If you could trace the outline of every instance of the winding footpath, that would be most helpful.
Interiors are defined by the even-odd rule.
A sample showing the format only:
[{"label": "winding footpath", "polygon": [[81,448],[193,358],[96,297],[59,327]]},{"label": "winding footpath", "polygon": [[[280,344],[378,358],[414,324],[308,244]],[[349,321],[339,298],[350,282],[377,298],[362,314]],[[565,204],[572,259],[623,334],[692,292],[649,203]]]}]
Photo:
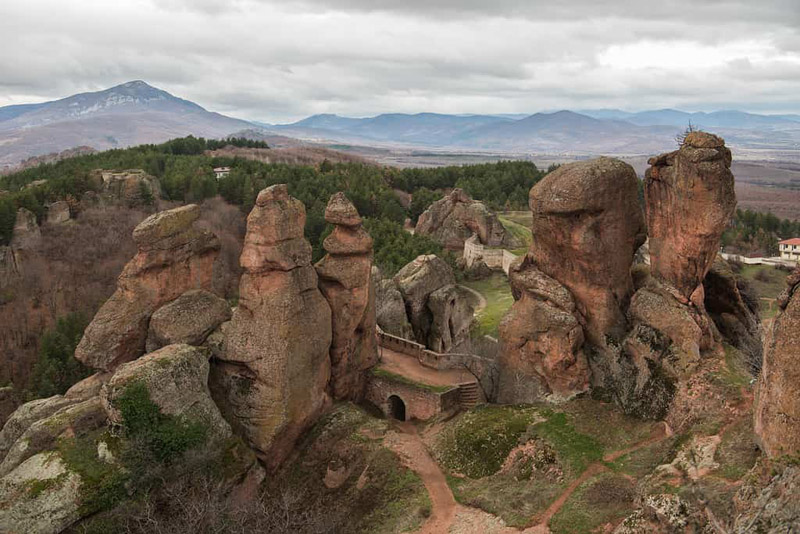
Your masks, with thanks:
[{"label": "winding footpath", "polygon": [[545,511],[536,517],[536,525],[523,530],[504,526],[501,520],[485,512],[457,504],[444,474],[439,466],[429,453],[415,426],[409,422],[394,422],[396,430],[386,437],[385,444],[395,452],[406,466],[414,471],[422,480],[429,494],[432,505],[432,514],[418,532],[420,534],[446,534],[476,532],[482,532],[496,534],[549,534],[548,522],[562,507],[578,487],[592,477],[608,469],[603,462],[611,462],[623,456],[668,438],[673,434],[665,421],[647,438],[629,447],[605,455],[602,461],[591,464],[577,479],[573,481]]}]

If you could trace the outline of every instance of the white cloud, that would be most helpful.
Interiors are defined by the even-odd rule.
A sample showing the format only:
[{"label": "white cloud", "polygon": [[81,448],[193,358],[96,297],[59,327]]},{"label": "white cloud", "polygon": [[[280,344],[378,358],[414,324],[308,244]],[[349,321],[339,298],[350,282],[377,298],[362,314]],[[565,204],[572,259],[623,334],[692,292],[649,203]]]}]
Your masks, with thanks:
[{"label": "white cloud", "polygon": [[0,5],[0,29],[5,41],[0,53],[0,105],[46,100],[139,78],[218,112],[267,121],[290,120],[321,111],[361,116],[384,112],[533,112],[546,109],[604,107],[638,109],[669,106],[711,110],[723,107],[786,112],[800,112],[800,12],[793,0],[688,2],[588,1],[564,3],[515,0],[407,0],[403,2],[384,0],[114,0],[4,0]]}]

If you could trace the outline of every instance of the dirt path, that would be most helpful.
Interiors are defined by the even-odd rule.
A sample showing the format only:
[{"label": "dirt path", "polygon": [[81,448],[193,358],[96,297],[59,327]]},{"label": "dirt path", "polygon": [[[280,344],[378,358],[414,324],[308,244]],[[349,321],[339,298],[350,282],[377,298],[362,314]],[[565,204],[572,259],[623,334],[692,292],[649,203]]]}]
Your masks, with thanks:
[{"label": "dirt path", "polygon": [[[571,483],[553,503],[547,508],[543,514],[537,517],[537,524],[523,531],[524,534],[546,534],[550,532],[547,525],[551,518],[561,509],[568,499],[580,485],[590,478],[609,469],[601,462],[595,462],[588,467],[576,480]],[[642,441],[635,444],[628,448],[612,452],[604,456],[603,462],[611,462],[625,455],[662,440],[672,435],[671,431],[667,424],[663,422],[659,429],[653,432],[649,437]]]},{"label": "dirt path", "polygon": [[473,295],[478,299],[478,303],[474,310],[474,314],[477,315],[486,308],[487,304],[487,300],[481,293],[476,290],[464,285],[459,285],[459,287],[467,291]]},{"label": "dirt path", "polygon": [[456,503],[445,477],[439,466],[429,454],[415,427],[410,422],[395,422],[398,431],[387,437],[385,442],[402,460],[404,464],[415,472],[422,480],[428,492],[432,505],[432,514],[426,522],[418,532],[420,534],[447,534],[453,521],[456,509]]}]

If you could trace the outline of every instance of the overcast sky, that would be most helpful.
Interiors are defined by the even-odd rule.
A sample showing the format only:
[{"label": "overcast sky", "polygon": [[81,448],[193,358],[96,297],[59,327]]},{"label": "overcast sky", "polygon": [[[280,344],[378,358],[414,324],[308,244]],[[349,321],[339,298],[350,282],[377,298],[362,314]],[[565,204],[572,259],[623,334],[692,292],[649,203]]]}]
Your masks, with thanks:
[{"label": "overcast sky", "polygon": [[755,112],[800,113],[800,0],[547,0],[53,0],[0,0],[0,105],[44,101],[140,79],[213,110],[242,118],[278,122],[326,112],[360,117],[385,112],[504,113],[611,107],[633,110],[674,107],[692,111],[736,108]]}]

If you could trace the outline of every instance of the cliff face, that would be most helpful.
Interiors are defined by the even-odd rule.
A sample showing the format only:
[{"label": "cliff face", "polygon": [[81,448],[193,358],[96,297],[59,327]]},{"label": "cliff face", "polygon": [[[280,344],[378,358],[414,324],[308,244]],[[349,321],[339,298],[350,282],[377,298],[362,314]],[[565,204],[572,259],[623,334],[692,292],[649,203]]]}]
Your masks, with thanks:
[{"label": "cliff face", "polygon": [[232,426],[242,434],[267,466],[274,468],[289,454],[296,439],[316,418],[329,403],[327,387],[331,372],[329,352],[332,334],[330,307],[320,291],[316,272],[311,264],[311,246],[303,236],[305,209],[301,202],[289,196],[286,185],[275,185],[260,192],[248,219],[241,264],[244,271],[240,283],[239,304],[223,331],[225,338],[212,371],[212,387],[217,401]]},{"label": "cliff face", "polygon": [[771,456],[800,454],[800,295],[798,291],[800,284],[800,267],[796,269],[787,279],[787,287],[779,298],[780,311],[774,320],[773,325],[766,338],[763,364],[761,373],[755,412],[755,430],[764,451]]}]

